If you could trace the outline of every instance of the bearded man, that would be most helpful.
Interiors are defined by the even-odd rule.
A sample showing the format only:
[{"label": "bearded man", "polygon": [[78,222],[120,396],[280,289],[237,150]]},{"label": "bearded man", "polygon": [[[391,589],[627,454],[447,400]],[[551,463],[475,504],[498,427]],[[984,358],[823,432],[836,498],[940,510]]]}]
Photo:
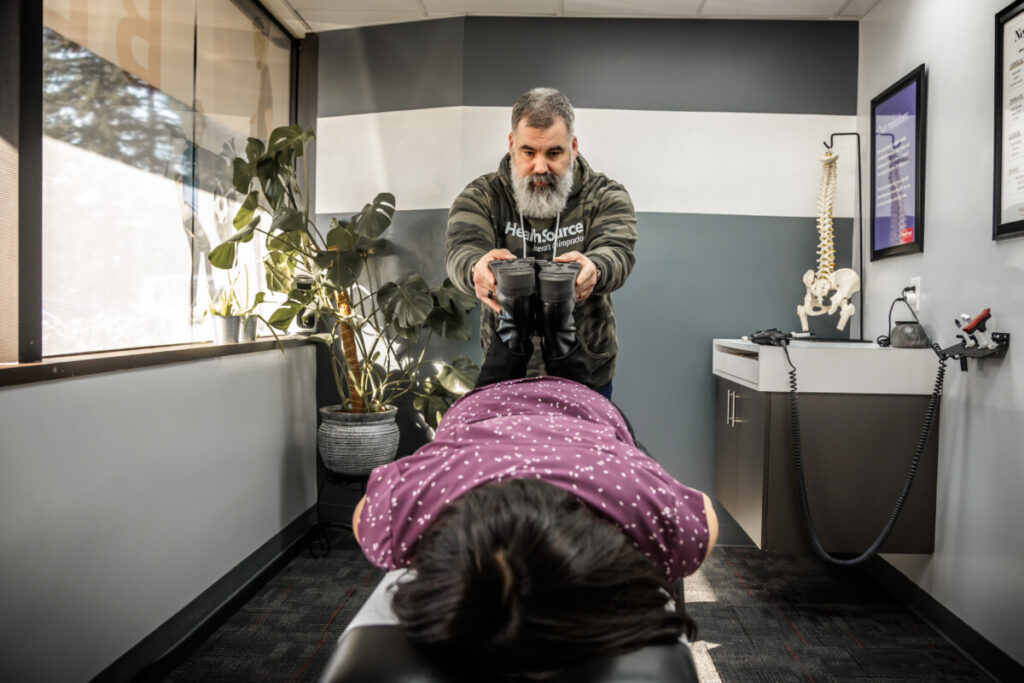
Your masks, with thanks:
[{"label": "bearded man", "polygon": [[[508,151],[496,171],[472,181],[454,202],[448,217],[446,269],[457,288],[476,295],[483,304],[481,323],[481,343],[486,350],[494,334],[497,316],[502,310],[495,293],[496,281],[489,263],[496,260],[531,259],[578,264],[572,320],[598,392],[610,399],[618,346],[611,293],[624,284],[635,262],[636,218],[631,199],[623,186],[592,169],[578,152],[578,142],[574,132],[574,109],[566,96],[552,88],[536,88],[524,94],[513,106]],[[543,369],[539,343],[530,362],[531,375]]]}]

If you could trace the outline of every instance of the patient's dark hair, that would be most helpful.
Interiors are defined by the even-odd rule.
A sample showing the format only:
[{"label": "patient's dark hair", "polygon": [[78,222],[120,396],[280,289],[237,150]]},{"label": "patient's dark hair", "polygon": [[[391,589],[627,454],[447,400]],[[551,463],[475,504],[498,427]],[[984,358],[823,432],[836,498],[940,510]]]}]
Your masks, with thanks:
[{"label": "patient's dark hair", "polygon": [[663,574],[629,541],[620,528],[594,512],[578,498],[538,479],[522,479],[484,485],[460,497],[446,508],[417,545],[410,565],[416,576],[398,585],[392,606],[409,637],[435,660],[500,677],[554,672],[579,660],[625,653],[653,643],[673,643],[684,633],[693,638],[696,627],[676,600],[676,611],[665,609],[674,592]]}]

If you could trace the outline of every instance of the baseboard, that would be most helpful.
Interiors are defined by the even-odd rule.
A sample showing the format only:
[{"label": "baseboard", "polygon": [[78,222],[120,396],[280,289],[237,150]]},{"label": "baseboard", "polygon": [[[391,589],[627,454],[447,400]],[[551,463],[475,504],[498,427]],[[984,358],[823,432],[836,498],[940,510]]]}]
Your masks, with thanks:
[{"label": "baseboard", "polygon": [[145,638],[92,679],[93,683],[133,681],[145,682],[162,680],[200,644],[208,638],[243,604],[299,552],[311,543],[317,522],[315,504],[302,514]]},{"label": "baseboard", "polygon": [[1024,681],[1024,667],[950,611],[912,580],[879,556],[876,556],[862,566],[865,572],[896,598],[906,604],[963,653],[995,680],[1009,682]]}]

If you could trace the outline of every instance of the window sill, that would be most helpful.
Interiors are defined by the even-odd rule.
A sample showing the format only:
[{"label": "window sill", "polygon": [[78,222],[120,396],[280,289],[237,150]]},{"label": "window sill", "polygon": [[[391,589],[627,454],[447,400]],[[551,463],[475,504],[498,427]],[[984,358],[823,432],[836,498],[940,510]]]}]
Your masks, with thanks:
[{"label": "window sill", "polygon": [[211,343],[189,344],[56,357],[33,363],[0,365],[0,387],[77,377],[108,372],[172,364],[249,353],[300,346],[310,343],[304,340],[290,337],[282,337],[279,343],[272,339],[218,345]]}]

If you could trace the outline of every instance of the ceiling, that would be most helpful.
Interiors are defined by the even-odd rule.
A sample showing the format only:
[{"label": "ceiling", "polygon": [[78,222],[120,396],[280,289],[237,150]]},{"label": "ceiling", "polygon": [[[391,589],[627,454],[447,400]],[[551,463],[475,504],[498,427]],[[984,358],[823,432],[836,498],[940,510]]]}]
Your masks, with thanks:
[{"label": "ceiling", "polygon": [[352,27],[462,16],[569,17],[723,19],[858,20],[868,13],[881,0],[263,0],[263,4],[298,38],[309,32],[321,32]]}]

